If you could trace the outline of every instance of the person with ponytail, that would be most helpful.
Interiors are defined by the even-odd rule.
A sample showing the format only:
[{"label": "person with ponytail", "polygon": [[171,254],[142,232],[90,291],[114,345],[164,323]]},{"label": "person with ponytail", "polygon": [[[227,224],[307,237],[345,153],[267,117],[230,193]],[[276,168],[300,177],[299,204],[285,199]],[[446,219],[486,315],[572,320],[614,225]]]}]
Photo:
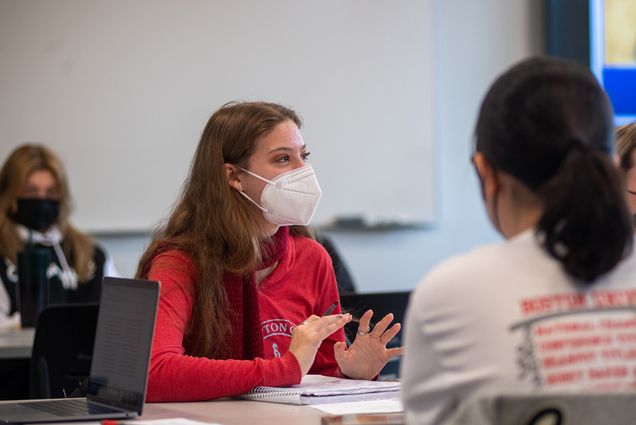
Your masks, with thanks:
[{"label": "person with ponytail", "polygon": [[636,229],[636,122],[632,122],[618,127],[616,131],[616,139],[617,153],[620,170],[623,174],[625,182],[625,191],[629,210],[633,217],[633,224]]},{"label": "person with ponytail", "polygon": [[71,210],[71,195],[63,165],[59,158],[46,146],[39,144],[25,144],[16,148],[8,157],[0,170],[0,321],[7,326],[20,323],[17,299],[18,272],[17,267],[17,254],[25,248],[25,244],[31,243],[40,249],[49,250],[51,262],[45,271],[50,283],[48,300],[49,304],[81,302],[99,302],[102,276],[119,276],[112,261],[105,251],[90,237],[73,226],[69,221]]},{"label": "person with ponytail", "polygon": [[306,373],[361,379],[374,379],[390,358],[401,354],[401,348],[386,349],[386,345],[401,329],[390,313],[369,329],[373,312],[369,310],[361,317],[358,335],[350,347],[346,347],[343,326],[351,320],[351,314],[341,314],[338,291],[331,259],[306,226],[310,222],[321,196],[321,189],[308,159],[309,153],[300,132],[301,120],[291,109],[273,103],[243,102],[224,105],[212,115],[204,129],[181,194],[165,224],[156,231],[152,242],[141,259],[137,277],[161,281],[161,290],[149,372],[147,400],[152,402],[205,400],[241,395],[260,385],[281,386],[297,384]]},{"label": "person with ponytail", "polygon": [[636,332],[636,257],[633,253],[634,237],[624,195],[622,180],[612,161],[614,141],[613,114],[606,95],[589,70],[569,61],[546,57],[534,57],[523,61],[503,73],[490,88],[481,105],[475,131],[475,151],[472,157],[488,216],[506,241],[476,249],[442,263],[425,278],[412,295],[405,325],[405,357],[402,363],[403,399],[409,424],[438,424],[451,417],[453,411],[486,392],[586,391],[629,390],[636,388],[636,358],[634,347]]}]

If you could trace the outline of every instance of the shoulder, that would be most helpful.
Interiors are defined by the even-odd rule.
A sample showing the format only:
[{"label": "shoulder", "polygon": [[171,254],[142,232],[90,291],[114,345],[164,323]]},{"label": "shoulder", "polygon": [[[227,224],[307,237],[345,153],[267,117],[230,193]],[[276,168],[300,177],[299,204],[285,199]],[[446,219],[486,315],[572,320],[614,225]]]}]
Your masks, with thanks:
[{"label": "shoulder", "polygon": [[481,246],[465,253],[449,258],[434,268],[423,280],[414,291],[413,301],[430,305],[452,302],[452,300],[465,299],[468,303],[470,297],[482,294],[486,291],[493,290],[502,285],[507,285],[520,274],[531,274],[542,275],[545,271],[558,269],[558,265],[542,250],[536,241],[532,232],[526,232],[520,236],[507,241]]},{"label": "shoulder", "polygon": [[93,241],[93,260],[94,260],[96,264],[103,264],[106,260],[107,257],[108,259],[108,253],[105,247],[98,242],[94,240]]},{"label": "shoulder", "polygon": [[315,240],[311,238],[303,236],[292,236],[291,239],[297,256],[315,261],[322,262],[324,261],[331,262],[329,254],[321,244]]},{"label": "shoulder", "polygon": [[634,286],[636,283],[634,279],[636,275],[636,236],[634,242],[634,247],[630,253],[609,273],[601,278],[601,281],[612,285],[623,286]]},{"label": "shoulder", "polygon": [[167,277],[180,280],[187,279],[193,281],[196,275],[196,266],[191,256],[184,251],[172,249],[159,253],[152,259],[149,273],[148,274],[150,278],[160,278],[157,280],[165,280]]}]

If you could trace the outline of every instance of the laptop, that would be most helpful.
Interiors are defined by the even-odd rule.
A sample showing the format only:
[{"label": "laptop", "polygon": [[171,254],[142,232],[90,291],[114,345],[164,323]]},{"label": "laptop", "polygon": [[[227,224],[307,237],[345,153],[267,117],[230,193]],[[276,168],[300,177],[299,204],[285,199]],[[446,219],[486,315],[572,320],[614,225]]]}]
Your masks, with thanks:
[{"label": "laptop", "polygon": [[103,281],[92,360],[86,398],[55,399],[0,403],[0,424],[21,424],[86,420],[129,418],[141,415],[146,393],[147,376],[159,293],[159,282],[141,280],[105,277]]},{"label": "laptop", "polygon": [[[404,331],[404,317],[411,291],[397,291],[395,292],[371,293],[358,293],[344,294],[340,295],[340,301],[343,312],[350,312],[355,320],[345,325],[345,333],[349,341],[352,342],[358,329],[358,324],[357,320],[369,309],[373,310],[374,314],[371,320],[372,324],[382,319],[387,313],[394,313],[394,323],[398,322],[402,324],[402,330],[387,345],[388,348],[398,347],[402,345],[402,335]],[[395,379],[399,378],[400,357],[391,359],[379,374],[379,379]]]}]

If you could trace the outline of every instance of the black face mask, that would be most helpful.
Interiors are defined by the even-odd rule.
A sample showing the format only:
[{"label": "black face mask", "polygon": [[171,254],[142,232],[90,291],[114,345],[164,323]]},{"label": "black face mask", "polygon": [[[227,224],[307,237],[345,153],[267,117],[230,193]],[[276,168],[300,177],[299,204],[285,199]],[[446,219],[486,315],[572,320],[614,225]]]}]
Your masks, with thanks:
[{"label": "black face mask", "polygon": [[59,200],[36,198],[19,198],[17,201],[17,211],[13,215],[12,219],[30,229],[42,232],[48,229],[51,225],[57,221],[59,214]]}]

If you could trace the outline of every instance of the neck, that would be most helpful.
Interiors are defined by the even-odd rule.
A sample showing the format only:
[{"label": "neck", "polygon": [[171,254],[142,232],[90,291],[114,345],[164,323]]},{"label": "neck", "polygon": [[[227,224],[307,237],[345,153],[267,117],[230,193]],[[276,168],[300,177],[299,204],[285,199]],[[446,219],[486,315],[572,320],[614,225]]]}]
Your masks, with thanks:
[{"label": "neck", "polygon": [[502,234],[508,239],[512,238],[525,231],[534,228],[537,224],[542,214],[542,210],[539,208],[535,208],[528,210],[520,211],[508,219],[505,226],[502,223]]},{"label": "neck", "polygon": [[272,237],[273,235],[277,233],[280,227],[281,226],[270,224],[272,223],[268,223],[261,225],[261,229],[259,239],[261,241]]},{"label": "neck", "polygon": [[527,230],[535,228],[543,213],[543,206],[541,201],[537,195],[515,179],[507,175],[501,175],[502,187],[499,197],[498,214],[501,234],[507,239],[511,238]]}]

